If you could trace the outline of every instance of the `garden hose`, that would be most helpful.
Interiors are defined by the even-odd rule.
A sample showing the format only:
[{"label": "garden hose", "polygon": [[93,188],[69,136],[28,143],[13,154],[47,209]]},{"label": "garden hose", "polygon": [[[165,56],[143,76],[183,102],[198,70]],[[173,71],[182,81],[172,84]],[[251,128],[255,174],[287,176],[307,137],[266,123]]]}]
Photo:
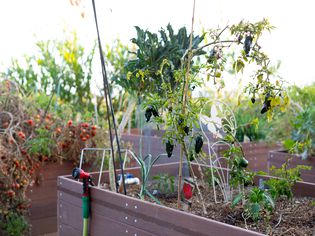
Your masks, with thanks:
[{"label": "garden hose", "polygon": [[82,235],[85,236],[89,235],[88,234],[88,220],[90,213],[90,190],[89,185],[94,186],[91,175],[88,173],[79,168],[75,168],[72,172],[72,175],[74,179],[82,179],[83,184],[82,201],[82,208],[83,226]]}]

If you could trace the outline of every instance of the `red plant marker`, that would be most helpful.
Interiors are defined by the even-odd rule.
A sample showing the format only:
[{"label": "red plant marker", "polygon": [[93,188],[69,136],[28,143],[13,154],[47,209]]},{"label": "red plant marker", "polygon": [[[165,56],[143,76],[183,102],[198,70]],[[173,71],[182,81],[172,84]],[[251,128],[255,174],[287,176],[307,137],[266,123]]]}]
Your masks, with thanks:
[{"label": "red plant marker", "polygon": [[193,191],[191,190],[193,190],[191,185],[187,183],[184,183],[183,188],[183,192],[185,199],[189,200],[192,196],[193,195]]}]

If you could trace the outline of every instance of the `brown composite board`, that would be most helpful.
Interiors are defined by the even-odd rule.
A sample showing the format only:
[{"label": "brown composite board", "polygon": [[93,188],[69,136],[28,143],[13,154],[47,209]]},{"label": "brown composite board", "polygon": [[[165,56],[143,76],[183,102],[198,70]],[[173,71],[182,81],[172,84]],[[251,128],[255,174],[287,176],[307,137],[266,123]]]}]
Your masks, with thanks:
[{"label": "brown composite board", "polygon": [[50,217],[55,216],[56,218],[57,211],[56,207],[57,201],[56,197],[53,199],[47,199],[47,201],[44,201],[44,200],[39,204],[38,202],[36,205],[32,205],[31,209],[30,210],[30,218],[31,220],[40,219],[47,217]]},{"label": "brown composite board", "polygon": [[[91,235],[126,235],[126,232],[133,235],[135,234],[140,235],[148,236],[152,236],[152,234],[127,224],[124,224],[120,219],[125,217],[124,212],[114,211],[109,208],[104,209],[93,201],[91,206],[93,210],[91,211],[91,215],[89,219],[90,223],[90,231]],[[71,227],[75,231],[82,231],[82,219],[80,218],[81,214],[81,202],[79,198],[75,197],[77,199],[73,201],[73,196],[67,194],[63,194],[59,202],[63,206],[58,209],[62,216],[59,220],[59,224],[61,225],[60,232],[60,236],[67,235],[62,233],[62,229],[63,225],[67,225]],[[116,221],[115,217],[118,214],[120,221]],[[73,202],[71,202],[70,204],[69,200]]]},{"label": "brown composite board", "polygon": [[[35,236],[41,235],[48,233],[53,233],[57,231],[57,216],[55,215],[56,216],[41,218],[43,219],[35,219],[31,221],[32,223],[32,234],[30,235]],[[43,232],[44,230],[44,234]]]},{"label": "brown composite board", "polygon": [[[101,190],[96,188],[91,188],[92,204],[106,205],[112,208],[116,208],[118,212],[128,213],[128,215],[133,215],[139,219],[143,220],[143,224],[136,224],[142,221],[137,221],[134,226],[140,225],[142,228],[145,223],[153,221],[147,230],[157,230],[150,233],[162,232],[162,235],[241,235],[262,235],[251,231],[250,231],[201,217],[193,215],[189,213],[179,211],[136,199],[128,197],[105,190]],[[61,177],[62,187],[59,187],[59,191],[80,191],[81,184],[72,180]],[[137,208],[130,207],[130,209],[124,209],[124,204],[130,206],[137,206]],[[154,224],[156,228],[151,228]]]},{"label": "brown composite board", "polygon": [[[105,190],[98,189],[94,187],[91,189],[92,199],[92,203],[91,232],[95,232],[95,235],[101,235],[97,232],[102,232],[102,226],[98,225],[104,221],[99,219],[110,219],[113,230],[117,230],[115,227],[119,225],[129,232],[133,232],[132,227],[142,233],[141,235],[148,233],[159,235],[217,235],[262,235],[257,233],[197,216],[184,212],[168,208],[147,202],[143,201]],[[65,177],[60,177],[58,181],[58,189],[62,196],[58,196],[59,202],[66,207],[78,208],[75,210],[67,210],[75,214],[81,216],[81,195],[82,187],[81,183]],[[315,184],[298,182],[294,188],[294,193],[298,196],[311,196],[315,197]],[[155,166],[152,173],[157,172],[168,171],[176,176],[178,168],[178,163],[171,163],[173,164]],[[64,219],[59,219],[59,226],[66,225],[73,227],[71,224],[76,224],[76,228],[81,228],[79,222],[69,222]],[[125,171],[136,174],[138,168],[132,168]],[[260,176],[255,179],[256,184],[260,178],[269,178],[264,176]],[[197,166],[193,164],[193,168],[198,176]],[[57,208],[60,216],[61,209]],[[106,180],[107,174],[104,175]],[[135,218],[138,221],[134,222]],[[113,235],[120,235],[120,233],[116,234]]]},{"label": "brown composite board", "polygon": [[312,167],[312,169],[310,170],[301,170],[301,177],[303,181],[308,182],[315,183],[315,158],[313,157],[308,157],[308,159],[304,160],[302,160],[300,156],[287,153],[280,150],[278,151],[271,151],[269,152],[268,161],[268,167],[269,169],[272,165],[278,168],[282,166],[288,159],[292,158],[290,162],[289,163],[289,167],[295,167],[298,165],[307,165]]},{"label": "brown composite board", "polygon": [[77,236],[82,235],[82,230],[80,230],[76,229],[69,225],[61,224],[59,226],[58,232],[58,236]]}]

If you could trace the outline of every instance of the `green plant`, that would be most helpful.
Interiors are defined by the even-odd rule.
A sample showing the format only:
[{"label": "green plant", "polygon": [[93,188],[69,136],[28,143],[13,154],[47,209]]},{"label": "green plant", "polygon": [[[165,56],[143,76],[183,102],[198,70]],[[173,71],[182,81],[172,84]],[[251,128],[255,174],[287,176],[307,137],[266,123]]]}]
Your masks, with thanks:
[{"label": "green plant", "polygon": [[259,111],[258,107],[251,104],[247,101],[241,101],[239,106],[236,107],[234,112],[238,125],[236,132],[236,137],[239,142],[244,142],[245,137],[246,137],[251,141],[256,141],[265,139],[266,135],[266,120],[264,117],[260,117],[260,119],[256,118]]},{"label": "green plant", "polygon": [[[198,76],[202,72],[209,74],[208,79],[212,78],[216,81],[221,78],[227,62],[224,51],[234,45],[236,49],[239,45],[247,44],[239,50],[239,57],[233,64],[233,68],[238,72],[242,72],[246,64],[253,63],[257,65],[257,69],[254,73],[255,82],[248,85],[246,91],[252,96],[260,96],[264,106],[268,105],[266,109],[267,115],[270,119],[272,116],[272,111],[277,107],[285,107],[288,101],[286,94],[279,91],[283,91],[282,84],[279,80],[272,82],[273,69],[268,66],[270,61],[266,54],[261,51],[258,41],[264,30],[269,31],[273,28],[266,19],[256,23],[241,22],[226,28],[217,30],[210,30],[208,34],[210,43],[198,47],[204,36],[200,37],[190,35],[190,43],[185,45],[187,50],[183,47],[174,54],[176,58],[169,55],[168,57],[157,57],[159,51],[155,50],[157,47],[152,50],[150,45],[160,45],[158,35],[138,29],[138,40],[132,40],[138,45],[137,58],[129,62],[138,69],[133,68],[128,74],[127,79],[130,83],[135,83],[137,91],[141,92],[144,99],[143,106],[146,110],[149,107],[154,107],[159,115],[149,120],[154,122],[159,126],[164,126],[166,131],[164,137],[164,143],[170,143],[173,145],[180,144],[189,164],[189,158],[185,136],[190,136],[193,127],[199,127],[198,120],[201,109],[204,105],[207,99],[205,98],[193,98],[192,93],[195,88],[199,87],[203,84],[204,80]],[[164,43],[162,45],[170,45],[166,42],[171,41],[174,35],[170,29],[168,29],[169,33],[168,37],[161,32],[161,36]],[[207,63],[201,63],[201,56],[207,47],[211,47],[209,53],[206,55]],[[221,38],[228,38],[230,35],[234,38],[230,40],[226,40]],[[179,187],[181,180],[181,173],[179,173]],[[177,37],[182,39],[180,32]],[[182,163],[182,154],[180,158],[180,163]],[[194,138],[189,138],[190,142]],[[146,87],[145,85],[151,81]],[[179,169],[181,172],[181,164]]]},{"label": "green plant", "polygon": [[[255,221],[259,220],[261,217],[262,212],[267,211],[269,214],[273,210],[275,206],[273,200],[267,191],[260,189],[256,187],[253,187],[245,196],[245,202],[244,206],[245,212],[245,217],[247,218],[251,218]],[[235,207],[243,198],[244,197],[242,193],[240,193],[240,194],[236,196],[231,205],[233,207]]]},{"label": "green plant", "polygon": [[287,108],[285,113],[280,113],[276,115],[272,121],[268,124],[268,128],[266,128],[266,137],[268,141],[275,142],[283,141],[283,147],[290,153],[300,154],[303,160],[315,154],[315,145],[314,141],[315,137],[314,126],[314,120],[315,114],[314,103],[315,95],[314,97],[315,84],[304,86],[305,87],[292,86],[287,89],[290,100],[290,104]]},{"label": "green plant", "polygon": [[292,188],[297,181],[301,181],[301,173],[300,175],[301,170],[310,170],[311,168],[310,166],[300,165],[295,166],[297,167],[292,168],[288,168],[290,159],[288,161],[283,164],[279,169],[274,166],[273,165],[270,169],[270,174],[279,178],[271,178],[264,183],[269,187],[269,191],[274,200],[282,196],[286,196],[289,199],[293,197]]},{"label": "green plant", "polygon": [[51,154],[51,150],[53,150],[53,146],[56,146],[55,140],[52,139],[52,137],[51,132],[46,129],[40,128],[38,129],[36,129],[36,136],[32,139],[28,140],[26,144],[26,148],[28,149],[30,155],[33,155],[40,154],[44,156],[50,156]]},{"label": "green plant", "polygon": [[314,105],[306,108],[301,111],[293,118],[292,125],[293,128],[291,138],[284,141],[284,147],[292,153],[296,153],[300,154],[303,160],[310,156],[315,155],[315,110]]},{"label": "green plant", "polygon": [[230,174],[231,178],[230,180],[230,184],[235,187],[242,186],[246,186],[250,184],[252,184],[252,180],[254,175],[255,174],[247,170],[248,162],[245,157],[243,151],[241,147],[237,147],[233,143],[230,148],[224,152],[224,156],[229,159],[228,160],[230,168]]},{"label": "green plant", "polygon": [[141,157],[135,156],[134,157],[140,166],[141,174],[141,187],[139,195],[140,199],[142,199],[143,200],[145,196],[146,195],[153,199],[156,203],[161,204],[159,200],[156,198],[148,191],[147,186],[147,181],[149,180],[150,172],[152,167],[155,163],[161,156],[162,155],[159,155],[156,157],[152,159],[152,155],[150,154],[149,154],[142,159]]},{"label": "green plant", "polygon": [[173,176],[171,176],[167,174],[158,174],[160,175],[153,176],[152,179],[156,181],[156,185],[157,189],[161,191],[162,193],[167,194],[171,194],[175,192],[175,185],[174,187],[175,177]]},{"label": "green plant", "polygon": [[[216,183],[220,180],[216,177],[216,169],[206,168],[207,169],[203,170],[204,177],[206,181],[206,182],[210,188],[213,184],[214,183],[216,185],[218,184]],[[214,182],[212,179],[212,173],[213,171],[213,175],[215,179],[214,178]]]},{"label": "green plant", "polygon": [[[25,217],[15,213],[14,213],[11,212],[4,216],[3,215],[3,220],[1,220],[0,225],[1,227],[0,232],[3,231],[4,231],[4,235],[13,236],[19,236],[26,235],[27,232],[29,228],[29,226],[25,218]],[[1,219],[1,214],[0,217]]]},{"label": "green plant", "polygon": [[[65,119],[60,118],[46,108],[47,100],[40,104],[36,103],[36,99],[47,96],[32,96],[26,97],[19,93],[11,80],[0,81],[0,203],[0,217],[5,218],[9,214],[16,214],[20,218],[12,217],[12,224],[29,213],[30,204],[26,192],[35,184],[39,184],[38,180],[41,173],[41,168],[45,163],[64,160],[77,161],[82,148],[87,147],[94,147],[99,144],[105,145],[104,134],[98,127],[90,123],[84,122],[74,122],[70,120],[65,124]],[[7,224],[5,225],[11,228],[7,230],[12,231],[14,227]]]},{"label": "green plant", "polygon": [[92,76],[92,62],[94,54],[94,47],[90,52],[86,53],[84,49],[78,42],[76,34],[73,34],[72,38],[62,41],[41,41],[36,44],[39,51],[38,55],[34,56],[26,56],[24,62],[22,61],[13,60],[11,66],[1,73],[2,76],[17,83],[24,94],[29,95],[39,91],[47,95],[54,93],[63,102],[71,103],[76,113],[83,110],[93,110],[92,101],[90,83]]},{"label": "green plant", "polygon": [[[127,73],[127,77],[115,81],[121,85],[121,86],[127,89],[131,93],[136,93],[136,95],[146,96],[146,94],[155,93],[162,94],[165,92],[161,88],[161,83],[168,83],[171,88],[174,89],[181,86],[180,82],[176,78],[175,71],[180,69],[182,65],[182,57],[187,49],[189,48],[189,38],[190,38],[185,27],[180,28],[176,35],[172,27],[169,23],[166,28],[166,30],[162,28],[159,32],[159,35],[146,30],[144,30],[136,26],[137,37],[130,40],[137,46],[137,50],[133,53],[135,58],[131,60],[129,60],[126,66]],[[203,41],[204,36],[192,36],[192,49],[197,49],[198,45]],[[195,55],[199,55],[205,53],[200,49]],[[168,66],[163,66],[167,63]],[[161,67],[165,67],[162,70]]]}]

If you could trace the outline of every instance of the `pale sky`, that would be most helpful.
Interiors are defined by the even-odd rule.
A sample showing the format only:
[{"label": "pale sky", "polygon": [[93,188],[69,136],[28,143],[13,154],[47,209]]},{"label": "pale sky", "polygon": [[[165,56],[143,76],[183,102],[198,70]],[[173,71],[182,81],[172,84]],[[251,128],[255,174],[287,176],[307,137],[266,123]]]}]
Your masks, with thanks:
[{"label": "pale sky", "polygon": [[[271,34],[266,36],[262,45],[274,63],[281,59],[282,63],[279,74],[291,84],[304,85],[315,81],[314,61],[315,47],[313,41],[315,37],[315,12],[315,2],[311,0],[289,0],[285,1],[267,0],[262,1],[246,0],[196,0],[195,25],[196,32],[200,31],[202,25],[206,29],[212,27],[223,26],[239,22],[241,20],[258,21],[265,17],[269,19],[272,25],[277,27]],[[76,30],[83,46],[90,47],[96,37],[91,0],[81,0],[81,4],[76,7],[72,7],[69,0],[0,0],[0,27],[1,31],[0,42],[0,67],[8,65],[12,57],[18,58],[25,54],[31,55],[36,53],[35,41],[59,38],[64,37],[64,29],[68,32]],[[109,43],[119,37],[124,43],[129,43],[131,38],[136,35],[133,26],[137,25],[155,32],[170,22],[176,29],[184,25],[190,30],[193,0],[95,0],[99,19],[99,24],[102,35],[103,44]],[[81,11],[85,12],[85,16],[82,20]]]}]

